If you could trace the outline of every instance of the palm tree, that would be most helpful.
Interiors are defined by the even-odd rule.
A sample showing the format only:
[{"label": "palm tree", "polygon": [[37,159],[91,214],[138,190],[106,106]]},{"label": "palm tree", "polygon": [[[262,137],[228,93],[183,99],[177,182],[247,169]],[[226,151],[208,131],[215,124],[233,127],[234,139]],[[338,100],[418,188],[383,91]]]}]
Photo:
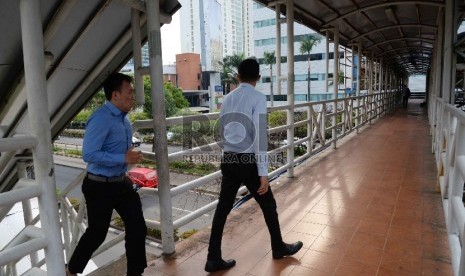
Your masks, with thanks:
[{"label": "palm tree", "polygon": [[223,58],[223,71],[221,74],[221,80],[225,87],[225,89],[227,85],[228,89],[226,92],[227,93],[229,92],[231,83],[232,84],[236,85],[238,84],[237,73],[239,65],[245,58],[244,52],[239,54],[235,54],[231,56],[227,56]]},{"label": "palm tree", "polygon": [[263,58],[263,62],[268,65],[269,65],[270,69],[270,96],[271,100],[270,101],[272,107],[273,105],[273,80],[272,67],[276,62],[275,51],[269,52],[265,51],[264,54]]},{"label": "palm tree", "polygon": [[301,41],[300,48],[300,52],[303,54],[307,54],[308,60],[308,70],[307,81],[308,85],[307,94],[307,100],[310,101],[310,86],[311,88],[310,67],[311,63],[310,54],[314,46],[318,44],[321,40],[320,38],[315,36],[309,35],[308,35],[304,37],[305,38]]}]

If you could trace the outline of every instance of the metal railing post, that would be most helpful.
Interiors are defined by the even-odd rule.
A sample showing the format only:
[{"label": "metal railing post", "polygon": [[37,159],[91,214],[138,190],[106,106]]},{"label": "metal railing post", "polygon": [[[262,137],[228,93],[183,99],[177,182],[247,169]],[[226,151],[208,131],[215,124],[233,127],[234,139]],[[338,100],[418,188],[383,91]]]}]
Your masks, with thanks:
[{"label": "metal railing post", "polygon": [[54,167],[52,153],[49,110],[47,98],[44,51],[44,44],[40,11],[40,1],[20,0],[20,14],[25,76],[29,119],[32,132],[37,136],[37,145],[33,150],[33,157],[36,181],[41,188],[41,195],[39,198],[39,202],[41,226],[47,234],[45,238],[47,246],[44,251],[49,275],[65,275],[63,249],[61,238],[61,231],[59,223],[59,214],[57,206],[56,190]]},{"label": "metal railing post", "polygon": [[139,70],[142,66],[141,49],[141,45],[140,22],[140,11],[136,9],[132,8],[131,11],[131,22],[132,40],[134,68],[134,82],[136,94],[136,104],[143,105],[145,101],[144,92],[144,86],[143,79],[142,75]]},{"label": "metal railing post", "polygon": [[358,58],[357,73],[357,81],[356,92],[357,100],[356,119],[356,132],[358,135],[359,131],[359,127],[361,122],[360,119],[360,114],[361,116],[360,109],[360,97],[361,73],[362,53],[362,49],[361,42],[357,42],[357,54]]},{"label": "metal railing post", "polygon": [[160,21],[160,13],[159,0],[146,0],[147,10],[147,19],[149,51],[151,87],[153,118],[153,123],[156,159],[158,177],[160,183],[158,187],[160,196],[160,213],[161,231],[163,251],[164,254],[171,254],[175,252],[174,235],[174,229],[172,215],[172,205],[170,187],[166,130],[166,120],[164,98],[164,89],[162,75],[162,61],[161,44]]},{"label": "metal railing post", "polygon": [[287,63],[288,67],[287,88],[287,100],[289,107],[287,114],[287,125],[291,126],[287,131],[287,139],[289,147],[287,153],[288,162],[290,166],[288,170],[288,177],[294,177],[294,126],[293,128],[294,120],[294,38],[294,0],[287,0],[286,4],[287,36],[288,37],[287,44]]},{"label": "metal railing post", "polygon": [[333,31],[334,33],[334,67],[333,80],[334,78],[333,85],[333,109],[332,124],[333,128],[332,131],[333,149],[337,149],[337,127],[336,129],[337,123],[337,105],[339,82],[339,60],[340,62],[339,55],[339,31],[338,26],[335,26]]},{"label": "metal railing post", "polygon": [[[23,215],[25,227],[26,227],[32,222],[33,218],[31,203],[29,199],[22,201]],[[20,178],[27,179],[26,161],[18,161],[16,165],[17,167],[18,177]],[[31,264],[32,267],[36,266],[39,260],[38,252],[33,252],[35,253],[30,254]]]}]

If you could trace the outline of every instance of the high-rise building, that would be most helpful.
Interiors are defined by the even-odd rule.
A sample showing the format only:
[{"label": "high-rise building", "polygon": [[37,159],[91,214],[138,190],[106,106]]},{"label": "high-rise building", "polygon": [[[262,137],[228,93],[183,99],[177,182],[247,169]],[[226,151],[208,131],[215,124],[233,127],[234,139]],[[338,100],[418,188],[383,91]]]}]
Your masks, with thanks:
[{"label": "high-rise building", "polygon": [[180,9],[181,25],[181,51],[184,53],[199,53],[201,56],[201,63],[203,71],[219,71],[221,68],[221,64],[223,57],[223,34],[221,4],[218,0],[181,0],[182,8]]},{"label": "high-rise building", "polygon": [[[149,66],[150,65],[149,58],[149,54],[148,43],[146,43],[142,46],[141,51],[141,56],[142,66],[145,67]],[[122,68],[121,68],[120,72],[125,73],[134,73],[134,60],[135,59],[131,58],[126,65]]]},{"label": "high-rise building", "polygon": [[[313,47],[310,55],[311,59],[310,77],[311,81],[311,100],[313,101],[326,99],[332,97],[333,85],[337,85],[337,79],[335,83],[333,78],[334,64],[333,60],[334,54],[334,45],[330,42],[329,53],[330,59],[328,73],[330,81],[329,91],[326,91],[326,42],[325,38],[314,31],[298,23],[294,23],[294,88],[295,101],[307,101],[308,80],[308,55],[300,52],[301,41],[307,36],[313,36],[321,39],[319,43]],[[274,11],[261,4],[253,2],[253,9],[254,53],[260,64],[261,80],[257,84],[256,89],[270,96],[271,88],[270,68],[263,62],[264,52],[276,52],[276,15]],[[281,69],[281,74],[284,78],[281,83],[281,94],[286,96],[287,92],[287,55],[287,30],[286,23],[282,23],[281,28],[281,54],[282,58]],[[279,91],[276,91],[277,83],[276,64],[273,64],[273,94],[277,95]],[[341,64],[344,64],[344,51],[340,50]],[[348,69],[345,77],[351,76],[352,72]],[[343,65],[340,65],[340,72],[345,72]],[[340,73],[336,73],[336,79],[338,77]]]},{"label": "high-rise building", "polygon": [[223,30],[223,55],[226,56],[243,53],[245,57],[253,56],[253,34],[252,21],[252,8],[253,0],[221,0],[222,8]]},{"label": "high-rise building", "polygon": [[[223,57],[243,53],[245,57],[254,56],[253,45],[254,41],[253,36],[252,10],[253,0],[181,0],[182,7],[180,10],[180,16],[182,20],[181,29],[181,51],[184,53],[199,53],[201,56],[201,61],[203,70],[210,71],[220,71],[222,67],[221,64]],[[218,45],[218,40],[221,45]]]}]

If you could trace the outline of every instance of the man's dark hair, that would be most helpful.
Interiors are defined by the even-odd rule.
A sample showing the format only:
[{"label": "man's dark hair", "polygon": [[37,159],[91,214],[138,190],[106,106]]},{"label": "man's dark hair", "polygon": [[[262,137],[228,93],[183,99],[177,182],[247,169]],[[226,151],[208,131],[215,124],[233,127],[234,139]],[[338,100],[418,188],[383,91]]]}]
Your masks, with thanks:
[{"label": "man's dark hair", "polygon": [[112,92],[116,90],[120,92],[123,82],[126,81],[130,83],[134,80],[131,76],[120,73],[111,73],[104,82],[103,85],[105,95],[107,100],[110,101],[112,97]]},{"label": "man's dark hair", "polygon": [[250,58],[243,60],[239,65],[238,70],[238,74],[240,78],[241,81],[249,82],[250,81],[256,81],[259,77],[259,65],[256,59]]}]

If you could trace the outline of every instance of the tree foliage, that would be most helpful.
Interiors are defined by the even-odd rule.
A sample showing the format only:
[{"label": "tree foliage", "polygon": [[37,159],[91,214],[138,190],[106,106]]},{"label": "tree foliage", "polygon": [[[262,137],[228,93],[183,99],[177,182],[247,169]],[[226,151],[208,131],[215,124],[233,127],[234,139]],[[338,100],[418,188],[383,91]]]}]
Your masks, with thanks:
[{"label": "tree foliage", "polygon": [[321,42],[321,38],[313,35],[306,35],[300,44],[300,52],[303,54],[307,54],[308,62],[308,70],[307,85],[308,85],[307,89],[308,99],[306,100],[310,101],[310,95],[311,79],[310,75],[311,61],[310,54],[314,46]]},{"label": "tree foliage", "polygon": [[245,58],[244,52],[239,54],[235,54],[230,56],[223,57],[223,70],[220,75],[221,77],[221,81],[226,92],[230,92],[230,85],[232,84],[237,85],[238,83],[237,74],[239,65]]},{"label": "tree foliage", "polygon": [[[171,83],[164,83],[165,101],[165,113],[167,117],[172,116],[184,108],[189,107],[189,103],[183,95],[182,89],[177,88]],[[106,99],[103,90],[99,90],[89,101],[86,105],[75,117],[71,123],[72,126],[79,125],[81,129],[84,127],[84,123],[88,120],[91,114],[98,108],[103,105]],[[138,120],[148,119],[152,118],[152,112],[151,83],[149,77],[144,77],[144,90],[145,102],[143,106],[143,112],[131,112],[129,117],[131,121]]]},{"label": "tree foliage", "polygon": [[276,60],[275,51],[269,52],[265,51],[264,53],[263,62],[268,65],[269,65],[270,69],[270,94],[273,98],[273,81],[272,70],[273,64],[277,63],[276,62]]},{"label": "tree foliage", "polygon": [[300,48],[299,49],[302,54],[306,54],[309,56],[314,46],[315,46],[321,42],[321,38],[316,36],[310,35],[308,35],[304,37],[300,44]]},{"label": "tree foliage", "polygon": [[276,63],[276,60],[275,51],[269,52],[265,51],[264,53],[263,62],[268,65],[272,68],[272,65]]},{"label": "tree foliage", "polygon": [[[172,83],[167,82],[164,84],[165,102],[165,111],[166,117],[170,117],[174,115],[181,109],[189,106],[189,103],[186,98],[184,98],[182,90],[180,88],[176,88]],[[144,112],[152,119],[152,105],[151,86],[150,77],[144,77],[144,90],[145,102],[143,108]]]}]

